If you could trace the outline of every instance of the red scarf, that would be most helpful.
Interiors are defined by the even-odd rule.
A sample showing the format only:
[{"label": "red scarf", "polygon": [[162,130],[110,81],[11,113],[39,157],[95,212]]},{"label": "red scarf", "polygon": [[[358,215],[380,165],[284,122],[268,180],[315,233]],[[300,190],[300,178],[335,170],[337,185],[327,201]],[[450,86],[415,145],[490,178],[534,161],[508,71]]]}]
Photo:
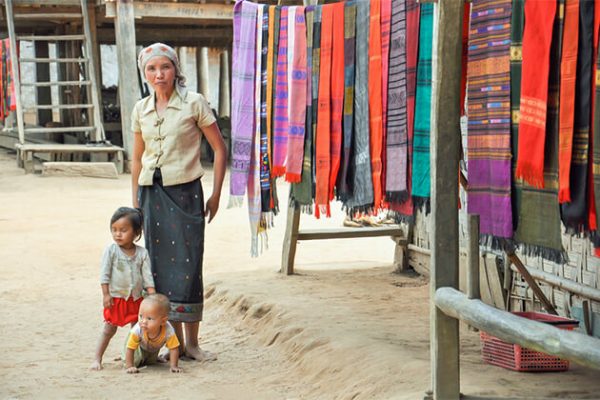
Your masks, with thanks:
[{"label": "red scarf", "polygon": [[[597,231],[597,212],[596,207],[594,186],[593,161],[594,137],[594,121],[595,99],[596,90],[591,90],[591,116],[592,120],[590,124],[590,142],[588,152],[588,207],[588,223],[590,231]],[[594,9],[594,14],[593,59],[592,78],[591,82],[592,88],[595,88],[597,71],[597,61],[600,25],[600,0],[595,0]]]},{"label": "red scarf", "polygon": [[525,6],[525,18],[527,22],[524,30],[522,51],[523,55],[520,114],[520,121],[518,143],[518,156],[516,172],[516,176],[537,188],[543,188],[544,182],[544,152],[548,87],[550,47],[557,3],[551,2],[526,1]]},{"label": "red scarf", "polygon": [[333,5],[323,5],[322,10],[321,33],[320,66],[319,77],[318,104],[317,114],[316,147],[316,189],[315,200],[316,206],[315,215],[318,219],[321,213],[326,213],[329,217],[329,179],[331,167],[330,160],[331,150],[331,100],[330,85],[325,83],[330,82],[331,76],[332,48],[333,10]]},{"label": "red scarf", "polygon": [[329,200],[333,200],[334,196],[334,190],[340,166],[342,143],[342,123],[344,99],[344,12],[344,2],[338,2],[331,5],[334,15],[332,31],[332,53],[331,76],[331,146],[330,150],[331,158],[331,167],[329,181]]},{"label": "red scarf", "polygon": [[369,61],[369,117],[370,139],[370,150],[373,187],[374,211],[380,209],[382,205],[382,152],[383,148],[382,105],[382,83],[381,35],[380,0],[371,0],[370,6]]}]

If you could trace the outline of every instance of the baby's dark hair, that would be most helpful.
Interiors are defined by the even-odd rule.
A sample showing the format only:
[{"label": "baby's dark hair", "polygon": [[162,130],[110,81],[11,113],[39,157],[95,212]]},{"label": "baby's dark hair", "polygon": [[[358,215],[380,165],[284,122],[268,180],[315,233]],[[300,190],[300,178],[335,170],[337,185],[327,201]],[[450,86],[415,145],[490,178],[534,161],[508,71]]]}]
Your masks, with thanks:
[{"label": "baby's dark hair", "polygon": [[143,214],[140,208],[123,207],[119,207],[114,213],[111,218],[110,223],[111,230],[113,224],[117,221],[122,218],[127,218],[131,225],[136,235],[135,241],[138,241],[141,237],[142,233],[143,221]]},{"label": "baby's dark hair", "polygon": [[169,314],[170,310],[170,301],[168,297],[162,294],[157,293],[153,293],[144,298],[145,303],[146,302],[151,302],[158,306],[162,313],[166,316]]}]

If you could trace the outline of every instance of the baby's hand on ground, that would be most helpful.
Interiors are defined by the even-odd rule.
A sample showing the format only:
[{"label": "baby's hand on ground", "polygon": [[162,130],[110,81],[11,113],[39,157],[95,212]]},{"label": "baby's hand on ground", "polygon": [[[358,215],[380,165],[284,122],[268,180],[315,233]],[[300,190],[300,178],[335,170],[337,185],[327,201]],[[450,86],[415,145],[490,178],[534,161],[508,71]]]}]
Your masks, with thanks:
[{"label": "baby's hand on ground", "polygon": [[96,360],[90,365],[89,369],[93,371],[99,371],[103,369],[101,362],[100,362]]},{"label": "baby's hand on ground", "polygon": [[129,367],[125,369],[126,373],[130,374],[134,374],[139,372],[139,369],[135,367]]},{"label": "baby's hand on ground", "polygon": [[183,369],[177,366],[171,366],[170,369],[171,372],[174,373],[179,373],[183,372]]},{"label": "baby's hand on ground", "polygon": [[103,304],[104,308],[111,308],[113,304],[113,300],[111,296],[109,295],[104,295],[103,298]]}]

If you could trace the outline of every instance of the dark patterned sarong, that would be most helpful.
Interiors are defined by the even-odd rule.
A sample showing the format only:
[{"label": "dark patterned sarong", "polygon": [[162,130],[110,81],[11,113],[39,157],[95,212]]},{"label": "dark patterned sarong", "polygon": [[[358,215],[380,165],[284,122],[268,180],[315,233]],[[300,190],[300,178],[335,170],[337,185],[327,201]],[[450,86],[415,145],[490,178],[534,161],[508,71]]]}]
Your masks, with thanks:
[{"label": "dark patterned sarong", "polygon": [[138,194],[140,206],[144,215],[144,228],[145,246],[149,254],[156,291],[167,296],[171,303],[171,310],[169,314],[169,320],[177,322],[194,322],[202,320],[203,310],[203,290],[202,269],[204,246],[204,231],[205,227],[203,191],[200,179],[187,183],[171,186],[163,186],[160,170],[156,169],[154,175],[152,186],[140,186]]}]

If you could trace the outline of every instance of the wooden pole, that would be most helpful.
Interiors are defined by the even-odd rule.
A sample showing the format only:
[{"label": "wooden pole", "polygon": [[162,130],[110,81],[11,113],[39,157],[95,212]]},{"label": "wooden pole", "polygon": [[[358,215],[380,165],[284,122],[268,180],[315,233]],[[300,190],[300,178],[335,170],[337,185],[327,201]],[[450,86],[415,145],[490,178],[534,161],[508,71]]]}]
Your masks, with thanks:
[{"label": "wooden pole", "polygon": [[230,85],[229,62],[229,53],[227,49],[224,49],[220,55],[219,93],[219,102],[218,106],[219,110],[219,117],[224,118],[228,118],[231,116],[230,99]]},{"label": "wooden pole", "polygon": [[466,279],[467,287],[467,294],[470,299],[481,299],[480,288],[480,265],[479,242],[480,229],[479,228],[479,215],[468,214],[467,217],[468,241],[467,254],[467,275]]},{"label": "wooden pole", "polygon": [[130,117],[136,101],[139,97],[138,79],[132,78],[137,76],[136,44],[135,29],[134,9],[132,0],[117,0],[115,22],[117,52],[119,68],[119,95],[123,146],[129,160],[132,154],[133,138],[133,133],[131,129]]},{"label": "wooden pole", "polygon": [[446,315],[433,302],[436,290],[442,287],[458,288],[459,266],[458,178],[460,149],[460,92],[463,0],[457,1],[440,1],[434,4],[434,24],[432,62],[431,156],[431,172],[432,244],[430,290],[431,382],[434,400],[458,400],[460,396],[459,345],[459,325],[457,320]]},{"label": "wooden pole", "polygon": [[[457,290],[447,287],[436,290],[435,303],[437,307],[449,316],[461,320],[506,342],[518,344],[526,348],[560,357],[594,369],[600,369],[600,340],[574,331],[560,329],[545,323],[538,322],[523,318],[487,305],[479,300],[471,300],[464,294]],[[445,399],[443,396],[438,399]]]},{"label": "wooden pole", "polygon": [[294,271],[294,263],[299,231],[300,209],[299,205],[295,202],[291,201],[288,207],[285,236],[284,237],[281,268],[280,272],[288,275],[292,275]]},{"label": "wooden pole", "polygon": [[520,259],[516,254],[512,253],[507,255],[509,259],[514,265],[518,271],[524,278],[530,287],[541,302],[546,311],[552,314],[556,315],[558,314],[552,304],[537,284],[534,279],[529,272]]}]

